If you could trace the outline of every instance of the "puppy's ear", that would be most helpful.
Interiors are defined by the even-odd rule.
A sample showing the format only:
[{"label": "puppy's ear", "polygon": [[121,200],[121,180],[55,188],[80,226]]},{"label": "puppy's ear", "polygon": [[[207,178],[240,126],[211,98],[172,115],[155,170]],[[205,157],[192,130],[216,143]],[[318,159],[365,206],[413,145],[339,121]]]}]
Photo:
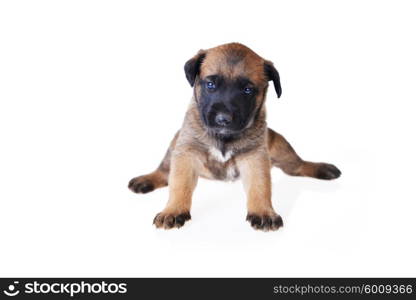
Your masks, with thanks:
[{"label": "puppy's ear", "polygon": [[267,59],[264,64],[264,68],[266,76],[270,82],[270,80],[272,80],[274,84],[275,90],[277,94],[277,95],[279,99],[282,93],[282,90],[280,82],[280,77],[278,72],[271,61],[267,61]]},{"label": "puppy's ear", "polygon": [[204,50],[200,50],[197,54],[185,63],[184,69],[186,77],[191,86],[193,87],[195,82],[196,77],[199,73],[200,69],[200,66],[202,62],[205,57],[206,53]]}]

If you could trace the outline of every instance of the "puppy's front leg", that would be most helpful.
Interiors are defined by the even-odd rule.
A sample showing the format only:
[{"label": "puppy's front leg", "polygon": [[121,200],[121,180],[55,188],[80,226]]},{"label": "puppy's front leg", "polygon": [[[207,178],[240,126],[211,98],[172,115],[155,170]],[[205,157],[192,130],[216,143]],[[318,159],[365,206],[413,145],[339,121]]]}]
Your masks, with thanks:
[{"label": "puppy's front leg", "polygon": [[178,149],[173,153],[171,161],[171,169],[168,180],[169,182],[169,200],[164,210],[156,215],[153,222],[157,228],[163,228],[168,229],[176,227],[178,228],[184,225],[185,222],[191,219],[190,212],[192,198],[192,194],[196,185],[198,176],[197,175],[195,167],[194,158],[190,152],[185,151],[181,151]]},{"label": "puppy's front leg", "polygon": [[276,230],[283,225],[282,218],[273,210],[271,199],[271,185],[270,162],[269,156],[266,149],[261,149],[252,154],[250,154],[238,161],[238,165],[243,183],[247,196],[247,204],[248,212],[246,220],[250,222],[253,228],[266,231],[271,230]]}]

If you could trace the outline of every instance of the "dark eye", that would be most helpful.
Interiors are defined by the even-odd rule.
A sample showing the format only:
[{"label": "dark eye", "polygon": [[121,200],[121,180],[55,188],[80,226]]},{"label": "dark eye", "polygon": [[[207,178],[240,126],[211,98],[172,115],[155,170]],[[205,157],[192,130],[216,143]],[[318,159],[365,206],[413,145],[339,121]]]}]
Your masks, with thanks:
[{"label": "dark eye", "polygon": [[244,88],[244,93],[247,95],[251,95],[253,93],[254,89],[249,87],[245,87],[247,88]]},{"label": "dark eye", "polygon": [[216,87],[214,83],[209,81],[210,82],[206,82],[206,88],[212,90],[216,88]]}]

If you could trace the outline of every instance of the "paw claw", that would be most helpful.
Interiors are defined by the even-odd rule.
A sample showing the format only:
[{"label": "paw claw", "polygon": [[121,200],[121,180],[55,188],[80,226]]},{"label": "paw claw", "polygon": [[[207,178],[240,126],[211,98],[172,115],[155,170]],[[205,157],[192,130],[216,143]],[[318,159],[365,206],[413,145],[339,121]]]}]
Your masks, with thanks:
[{"label": "paw claw", "polygon": [[316,177],[316,178],[320,179],[329,180],[338,178],[341,174],[341,171],[335,166],[331,164],[322,163],[317,170]]},{"label": "paw claw", "polygon": [[175,227],[178,228],[182,227],[185,223],[187,221],[191,219],[189,212],[182,213],[178,214],[166,213],[161,212],[156,215],[153,221],[153,224],[158,228],[170,229]]},{"label": "paw claw", "polygon": [[249,212],[246,219],[251,225],[254,229],[266,231],[273,230],[271,231],[276,230],[281,227],[283,226],[283,222],[282,218],[278,215],[264,215],[250,214]]},{"label": "paw claw", "polygon": [[147,180],[141,177],[137,177],[132,179],[131,179],[128,185],[128,188],[132,191],[136,193],[146,193],[150,192],[154,190],[154,184],[149,180]]}]

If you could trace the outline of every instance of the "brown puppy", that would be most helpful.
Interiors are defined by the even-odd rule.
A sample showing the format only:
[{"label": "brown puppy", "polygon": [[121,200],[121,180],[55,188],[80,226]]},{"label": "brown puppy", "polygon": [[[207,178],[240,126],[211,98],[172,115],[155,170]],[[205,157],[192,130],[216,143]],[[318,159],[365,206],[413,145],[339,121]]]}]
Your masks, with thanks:
[{"label": "brown puppy", "polygon": [[242,179],[247,196],[248,220],[255,229],[275,230],[284,225],[282,219],[273,209],[271,199],[271,181],[270,168],[276,165],[289,175],[314,177],[321,179],[335,179],[342,173],[332,164],[307,162],[301,159],[283,136],[268,128],[265,120],[266,110],[264,103],[269,81],[273,81],[278,98],[281,94],[281,90],[279,74],[271,62],[264,59],[242,44],[233,43],[223,45],[207,50],[201,50],[185,64],[186,77],[193,88],[193,97],[181,128],[174,137],[166,154],[159,167],[152,173],[134,178],[129,183],[129,188],[135,193],[145,193],[169,185],[170,191],[169,200],[165,209],[154,217],[154,224],[159,228],[181,227],[189,219],[193,192],[199,177],[221,180],[231,180]]}]

